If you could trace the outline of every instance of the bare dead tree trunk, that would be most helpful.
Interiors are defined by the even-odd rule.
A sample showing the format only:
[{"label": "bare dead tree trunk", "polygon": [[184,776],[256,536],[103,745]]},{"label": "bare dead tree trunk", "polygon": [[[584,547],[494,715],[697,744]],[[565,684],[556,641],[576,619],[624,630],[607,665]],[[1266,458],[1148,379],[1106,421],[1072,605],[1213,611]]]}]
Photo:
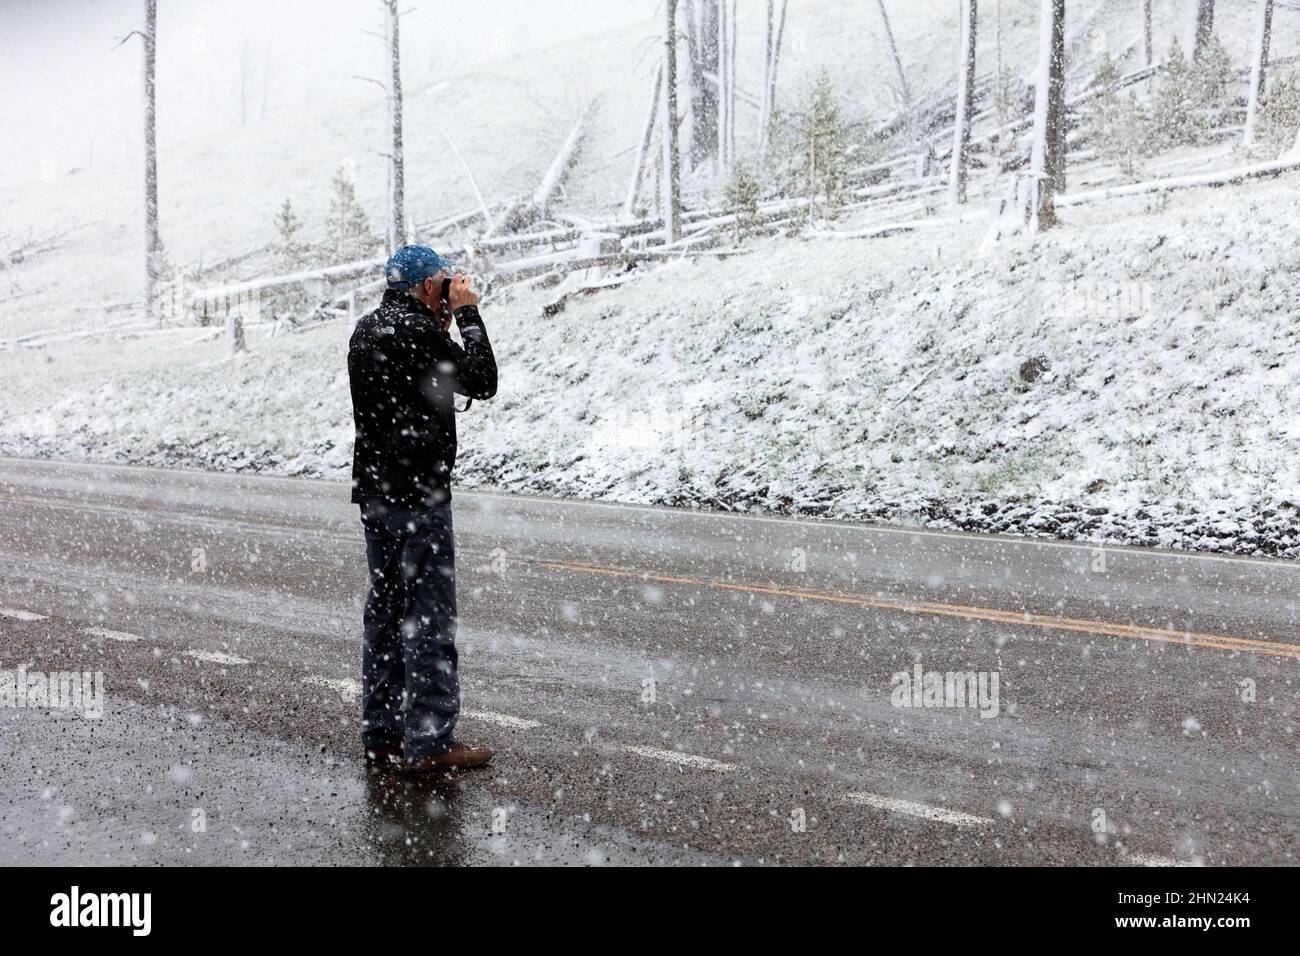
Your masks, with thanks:
[{"label": "bare dead tree trunk", "polygon": [[763,83],[760,98],[759,120],[760,124],[760,144],[764,136],[768,109],[768,92],[770,85],[770,80],[775,29],[775,0],[767,0],[766,5],[765,36],[765,54]]},{"label": "bare dead tree trunk", "polygon": [[695,156],[696,127],[697,123],[696,107],[702,78],[699,73],[699,57],[697,47],[698,43],[695,14],[695,0],[678,0],[682,5],[679,17],[679,23],[685,23],[683,29],[686,42],[686,65],[684,81],[687,94],[685,100],[683,119],[690,134],[688,143],[685,148],[689,166],[692,170],[696,167]]},{"label": "bare dead tree trunk", "polygon": [[878,7],[883,21],[886,38],[893,59],[897,74],[904,106],[911,106],[911,94],[910,89],[897,47],[890,20],[884,4],[884,0],[877,0]]},{"label": "bare dead tree trunk", "polygon": [[737,11],[737,0],[732,0],[730,17],[732,26],[730,52],[730,60],[728,67],[730,76],[728,83],[731,102],[729,112],[728,149],[733,161],[736,154],[736,114],[737,86],[736,79],[738,24]]},{"label": "bare dead tree trunk", "polygon": [[1260,104],[1264,93],[1271,35],[1274,0],[1257,0],[1256,16],[1254,26],[1254,42],[1247,114],[1242,144],[1249,147],[1254,141]]},{"label": "bare dead tree trunk", "polygon": [[399,20],[398,0],[387,0],[391,54],[391,87],[390,92],[392,139],[391,170],[392,197],[391,202],[390,248],[398,248],[406,244],[407,237],[404,192],[403,121],[403,103],[401,81]]},{"label": "bare dead tree trunk", "polygon": [[949,199],[954,204],[966,203],[970,138],[976,75],[977,0],[963,0],[961,7],[961,29],[959,47],[959,66],[957,100],[952,156],[949,181]]},{"label": "bare dead tree trunk", "polygon": [[1152,0],[1143,0],[1143,31],[1145,62],[1146,67],[1152,66],[1154,61],[1153,38]]},{"label": "bare dead tree trunk", "polygon": [[265,121],[269,102],[269,96],[273,82],[273,73],[271,47],[269,40],[264,51],[261,85],[261,99],[259,121]]},{"label": "bare dead tree trunk", "polygon": [[784,28],[788,6],[788,0],[782,0],[773,45],[767,84],[765,106],[761,134],[761,148],[765,152],[770,138],[772,118],[775,111],[775,101],[779,64],[782,47]]},{"label": "bare dead tree trunk", "polygon": [[691,125],[690,162],[693,170],[715,155],[717,146],[717,92],[716,77],[718,54],[717,5],[710,0],[703,0],[698,17],[695,2],[691,0],[687,7],[688,36],[690,53]]},{"label": "bare dead tree trunk", "polygon": [[252,51],[249,41],[245,39],[242,44],[239,58],[238,77],[235,96],[236,121],[238,126],[245,127],[249,119],[251,91]]},{"label": "bare dead tree trunk", "polygon": [[1027,205],[1026,218],[1032,230],[1037,231],[1049,228],[1056,223],[1054,196],[1056,189],[1055,164],[1060,162],[1059,152],[1064,116],[1063,82],[1064,64],[1064,0],[1040,0],[1039,62],[1036,68],[1034,126],[1029,183],[1030,195],[1023,198]]},{"label": "bare dead tree trunk", "polygon": [[730,51],[732,43],[730,20],[728,14],[728,0],[717,0],[719,27],[719,61],[716,73],[719,105],[717,130],[718,148],[721,170],[724,175],[732,162],[729,146],[730,115],[733,103],[730,93]]},{"label": "bare dead tree trunk", "polygon": [[146,318],[150,321],[154,319],[156,288],[161,259],[161,246],[158,218],[157,162],[156,139],[156,100],[155,77],[157,0],[145,0],[145,25],[143,34],[145,105],[145,175],[144,180],[146,287]]},{"label": "bare dead tree trunk", "polygon": [[1213,30],[1215,7],[1215,0],[1198,0],[1195,23],[1195,30],[1192,61],[1200,61]]},{"label": "bare dead tree trunk", "polygon": [[644,169],[652,141],[660,101],[664,70],[662,60],[656,70],[652,96],[634,166],[632,178],[623,208],[624,215],[630,218],[635,215],[636,201],[640,192],[644,177]]},{"label": "bare dead tree trunk", "polygon": [[676,10],[677,0],[665,0],[664,107],[663,113],[664,177],[664,197],[663,201],[665,228],[664,233],[667,242],[676,242],[680,237],[680,158],[678,145],[677,112]]},{"label": "bare dead tree trunk", "polygon": [[1066,172],[1065,168],[1066,138],[1065,92],[1066,76],[1065,9],[1065,0],[1053,0],[1054,9],[1052,39],[1052,55],[1050,63],[1050,96],[1053,107],[1050,113],[1047,170],[1052,180],[1053,194],[1064,192],[1066,188]]}]

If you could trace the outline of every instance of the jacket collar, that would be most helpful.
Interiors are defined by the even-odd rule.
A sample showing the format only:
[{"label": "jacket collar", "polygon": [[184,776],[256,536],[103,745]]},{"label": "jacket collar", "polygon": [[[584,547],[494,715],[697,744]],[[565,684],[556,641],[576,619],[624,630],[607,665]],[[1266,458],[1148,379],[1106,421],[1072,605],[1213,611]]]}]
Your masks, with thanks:
[{"label": "jacket collar", "polygon": [[385,289],[380,306],[387,309],[396,309],[430,318],[436,318],[435,313],[418,300],[411,296],[404,290]]}]

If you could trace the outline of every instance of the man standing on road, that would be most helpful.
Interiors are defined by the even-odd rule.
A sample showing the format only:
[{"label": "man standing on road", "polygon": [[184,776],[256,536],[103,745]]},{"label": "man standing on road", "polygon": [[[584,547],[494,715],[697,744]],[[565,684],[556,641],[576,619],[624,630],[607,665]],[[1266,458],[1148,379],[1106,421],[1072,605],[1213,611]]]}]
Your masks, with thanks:
[{"label": "man standing on road", "polygon": [[[360,319],[351,338],[348,359],[355,431],[352,502],[360,504],[371,584],[364,611],[361,737],[368,761],[420,770],[452,769],[486,765],[492,751],[459,743],[453,735],[459,712],[459,684],[455,635],[457,619],[450,481],[457,451],[454,395],[490,400],[497,391],[497,366],[468,275],[451,276],[451,262],[426,246],[408,245],[396,251],[387,261],[387,288],[378,309]],[[454,318],[465,346],[458,346],[448,333]]]}]

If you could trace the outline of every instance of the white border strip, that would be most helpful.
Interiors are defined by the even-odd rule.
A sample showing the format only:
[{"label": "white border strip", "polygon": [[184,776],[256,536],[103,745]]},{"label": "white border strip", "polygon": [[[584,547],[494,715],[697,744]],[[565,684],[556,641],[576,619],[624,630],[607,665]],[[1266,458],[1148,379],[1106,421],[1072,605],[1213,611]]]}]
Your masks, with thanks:
[{"label": "white border strip", "polygon": [[197,660],[227,666],[236,666],[249,664],[253,661],[221,652],[191,649],[186,649],[183,654]]},{"label": "white border strip", "polygon": [[468,710],[463,712],[462,716],[474,720],[480,720],[510,729],[523,730],[534,729],[543,725],[538,721],[489,711],[473,710]]},{"label": "white border strip", "polygon": [[992,819],[940,807],[863,792],[849,792],[844,797],[850,802],[890,812],[894,812],[960,827],[987,825],[996,822]]},{"label": "white border strip", "polygon": [[710,758],[652,747],[636,745],[628,745],[623,748],[633,754],[651,759],[667,762],[692,769],[707,770],[717,772],[731,772],[736,770],[736,765],[715,760]]},{"label": "white border strip", "polygon": [[143,640],[141,636],[129,633],[97,627],[89,627],[82,630],[84,633],[90,636],[104,638],[116,641],[125,642],[137,642]]},{"label": "white border strip", "polygon": [[5,607],[0,607],[0,617],[11,619],[24,622],[32,622],[46,620],[47,616],[24,610]]}]

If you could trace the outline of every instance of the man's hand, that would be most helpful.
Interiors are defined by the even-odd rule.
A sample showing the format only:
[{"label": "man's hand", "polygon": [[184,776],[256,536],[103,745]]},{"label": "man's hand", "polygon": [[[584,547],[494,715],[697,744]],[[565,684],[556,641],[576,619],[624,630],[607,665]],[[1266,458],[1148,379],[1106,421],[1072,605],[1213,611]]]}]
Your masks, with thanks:
[{"label": "man's hand", "polygon": [[449,293],[449,306],[453,311],[467,305],[477,305],[479,300],[477,294],[471,287],[471,277],[464,275],[458,275],[452,278]]}]

